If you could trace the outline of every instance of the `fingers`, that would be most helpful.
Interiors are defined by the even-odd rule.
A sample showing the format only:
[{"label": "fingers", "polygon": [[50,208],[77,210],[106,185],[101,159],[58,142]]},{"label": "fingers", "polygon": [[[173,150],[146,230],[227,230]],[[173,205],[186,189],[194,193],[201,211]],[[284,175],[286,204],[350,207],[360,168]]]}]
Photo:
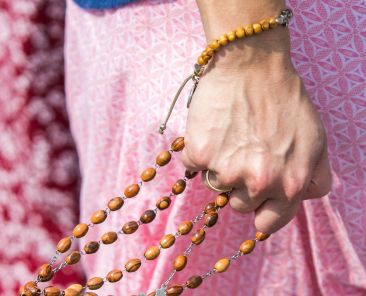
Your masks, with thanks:
[{"label": "fingers", "polygon": [[242,188],[234,189],[230,194],[230,204],[233,209],[242,213],[246,213],[251,212],[257,209],[265,200],[265,198],[259,198],[261,197],[256,198],[250,197],[247,188],[245,187],[246,188]]},{"label": "fingers", "polygon": [[332,183],[332,179],[331,170],[328,157],[327,145],[324,145],[324,147],[320,158],[314,169],[312,181],[310,183],[305,194],[304,199],[308,199],[319,198],[329,193],[331,189]]},{"label": "fingers", "polygon": [[207,169],[207,165],[203,158],[204,157],[196,157],[194,158],[189,155],[187,148],[184,148],[182,151],[181,157],[181,161],[188,171],[196,172],[201,171]]},{"label": "fingers", "polygon": [[270,234],[275,232],[284,226],[293,219],[296,214],[301,201],[300,199],[289,202],[286,200],[281,200],[269,199],[264,202],[255,212],[255,226],[257,230],[266,233]]}]

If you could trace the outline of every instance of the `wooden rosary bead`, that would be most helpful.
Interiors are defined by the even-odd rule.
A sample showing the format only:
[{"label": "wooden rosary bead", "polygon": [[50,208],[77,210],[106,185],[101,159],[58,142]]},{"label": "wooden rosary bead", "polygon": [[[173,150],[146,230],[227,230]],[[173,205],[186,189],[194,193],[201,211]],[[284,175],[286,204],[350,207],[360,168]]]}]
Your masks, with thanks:
[{"label": "wooden rosary bead", "polygon": [[151,167],[146,169],[141,173],[141,177],[140,175],[142,181],[147,182],[153,180],[156,175],[156,169]]},{"label": "wooden rosary bead", "polygon": [[164,210],[168,208],[170,206],[171,202],[171,198],[167,196],[165,197],[163,197],[159,198],[156,204],[156,207],[160,210]]},{"label": "wooden rosary bead", "polygon": [[260,24],[263,31],[265,31],[269,30],[270,27],[269,22],[268,20],[263,20],[259,22],[261,23]]},{"label": "wooden rosary bead", "polygon": [[233,31],[229,31],[231,32],[227,33],[228,40],[232,42],[233,41],[236,39],[236,33]]},{"label": "wooden rosary bead", "polygon": [[145,251],[144,256],[147,260],[153,260],[157,258],[160,254],[160,248],[157,246],[151,246]]},{"label": "wooden rosary bead", "polygon": [[93,224],[100,224],[104,222],[107,217],[107,213],[103,210],[99,210],[95,212],[94,212],[90,219]]},{"label": "wooden rosary bead", "polygon": [[54,274],[53,270],[51,265],[46,263],[41,266],[38,271],[38,278],[40,282],[46,282],[52,279],[52,278]]},{"label": "wooden rosary bead", "polygon": [[208,46],[215,51],[219,49],[220,48],[220,44],[219,44],[218,40],[215,40],[211,42]]},{"label": "wooden rosary bead", "polygon": [[178,255],[175,259],[173,265],[173,267],[176,271],[180,271],[184,269],[187,263],[187,257],[183,255]]},{"label": "wooden rosary bead", "polygon": [[211,212],[216,212],[217,210],[215,202],[209,202],[206,206],[204,210],[205,214],[207,214]]},{"label": "wooden rosary bead", "polygon": [[144,212],[145,213],[141,215],[140,220],[141,222],[145,224],[148,223],[152,222],[155,219],[156,215],[155,211],[153,210],[147,210]]},{"label": "wooden rosary bead", "polygon": [[54,286],[48,286],[50,287],[46,287],[43,292],[44,292],[44,296],[61,296],[62,294],[61,295],[61,290],[58,288]]},{"label": "wooden rosary bead", "polygon": [[88,225],[84,223],[80,223],[82,224],[79,224],[74,228],[72,233],[74,237],[79,238],[80,238],[86,235],[89,229]]},{"label": "wooden rosary bead", "polygon": [[198,229],[194,235],[192,236],[191,241],[193,244],[198,245],[202,243],[204,241],[205,237],[205,230],[201,228],[202,229]]},{"label": "wooden rosary bead", "polygon": [[200,276],[192,276],[187,280],[186,285],[188,288],[193,289],[199,287],[203,281],[202,277]]},{"label": "wooden rosary bead", "polygon": [[108,204],[108,208],[112,211],[116,211],[120,209],[123,205],[124,204],[124,200],[120,197],[115,197],[110,200]]},{"label": "wooden rosary bead", "polygon": [[222,34],[218,40],[218,42],[220,46],[224,46],[228,44],[229,40],[227,34],[223,34],[223,36]]},{"label": "wooden rosary bead", "polygon": [[167,288],[166,292],[166,296],[178,296],[182,294],[184,290],[183,286],[179,285],[174,285]]},{"label": "wooden rosary bead", "polygon": [[193,223],[190,221],[185,221],[181,223],[178,227],[178,231],[181,235],[185,235],[189,233],[192,229],[193,227]]},{"label": "wooden rosary bead", "polygon": [[185,177],[188,179],[193,179],[196,175],[197,177],[198,172],[191,172],[187,170],[185,170]]},{"label": "wooden rosary bead", "polygon": [[252,25],[248,25],[244,27],[245,35],[248,36],[252,36],[254,34],[254,30]]},{"label": "wooden rosary bead", "polygon": [[271,29],[276,28],[278,24],[277,23],[276,19],[272,17],[273,18],[270,18],[268,22],[269,22],[269,25]]},{"label": "wooden rosary bead", "polygon": [[255,34],[260,34],[262,32],[262,28],[260,24],[255,23],[255,24],[252,25],[253,29]]},{"label": "wooden rosary bead", "polygon": [[98,250],[100,245],[99,244],[97,241],[91,241],[87,243],[86,243],[83,249],[84,249],[85,253],[88,254],[92,254],[97,252]]},{"label": "wooden rosary bead", "polygon": [[200,66],[207,64],[207,62],[201,55],[197,60],[197,64],[202,65]]},{"label": "wooden rosary bead", "polygon": [[141,260],[136,258],[134,259],[132,259],[128,260],[126,264],[125,265],[126,271],[129,272],[134,272],[138,270],[140,268],[141,264]]},{"label": "wooden rosary bead", "polygon": [[218,213],[216,212],[209,212],[209,213],[205,215],[205,220],[204,224],[208,227],[211,227],[215,225],[218,219]]},{"label": "wooden rosary bead", "polygon": [[107,275],[106,277],[107,281],[113,283],[117,282],[122,279],[123,275],[122,271],[118,269],[113,269],[115,270],[110,271]]},{"label": "wooden rosary bead", "polygon": [[41,294],[38,293],[36,294],[32,293],[23,286],[21,286],[19,290],[19,296],[37,296]]},{"label": "wooden rosary bead", "polygon": [[245,32],[243,27],[240,27],[236,29],[235,34],[237,38],[241,38],[245,37]]},{"label": "wooden rosary bead", "polygon": [[250,253],[254,250],[256,242],[254,241],[256,240],[248,240],[244,241],[240,246],[240,249],[239,249],[241,253],[245,254],[249,254]]},{"label": "wooden rosary bead", "polygon": [[184,141],[184,137],[179,137],[177,138],[173,141],[171,145],[171,149],[176,152],[183,150],[185,146]]},{"label": "wooden rosary bead", "polygon": [[86,285],[90,290],[96,290],[102,287],[104,283],[103,278],[99,277],[94,277],[90,279],[89,279]]},{"label": "wooden rosary bead", "polygon": [[115,242],[118,238],[118,236],[116,232],[114,232],[110,231],[112,232],[107,232],[102,235],[101,240],[104,244],[111,244]]},{"label": "wooden rosary bead", "polygon": [[180,180],[177,180],[174,184],[172,188],[172,192],[177,195],[182,193],[185,190],[186,186],[186,181],[182,179],[178,179]]},{"label": "wooden rosary bead", "polygon": [[59,253],[64,253],[68,251],[70,249],[72,242],[70,237],[66,237],[62,239],[58,242],[56,249]]},{"label": "wooden rosary bead", "polygon": [[23,292],[20,292],[25,294],[23,295],[27,295],[27,293],[32,296],[36,296],[41,295],[41,290],[39,289],[37,285],[34,281],[30,281],[25,284],[23,288]]},{"label": "wooden rosary bead", "polygon": [[218,195],[217,196],[215,200],[215,204],[217,208],[218,207],[222,208],[226,206],[229,201],[229,196],[227,194],[223,193],[222,193]]},{"label": "wooden rosary bead", "polygon": [[83,286],[82,286],[79,284],[74,284],[67,287],[67,288],[64,292],[64,296],[80,296],[83,290]]},{"label": "wooden rosary bead", "polygon": [[221,273],[226,271],[230,265],[230,260],[226,258],[224,258],[219,260],[218,260],[215,265],[214,267],[216,271],[216,272]]},{"label": "wooden rosary bead", "polygon": [[270,237],[270,234],[266,234],[261,232],[256,232],[256,239],[259,241],[263,241]]},{"label": "wooden rosary bead", "polygon": [[81,255],[78,251],[74,251],[68,255],[65,259],[66,264],[69,265],[73,265],[79,262],[80,261]]},{"label": "wooden rosary bead", "polygon": [[167,235],[164,235],[162,239],[160,241],[160,246],[165,249],[170,247],[175,243],[175,239],[176,239],[174,235],[170,234],[165,234]]},{"label": "wooden rosary bead", "polygon": [[162,151],[157,155],[156,160],[156,164],[160,166],[164,166],[170,162],[171,158],[171,153],[168,151]]},{"label": "wooden rosary bead", "polygon": [[126,198],[130,198],[134,197],[139,193],[140,189],[140,188],[138,184],[132,184],[128,186],[127,186],[124,191],[124,194]]},{"label": "wooden rosary bead", "polygon": [[125,223],[122,228],[123,233],[126,234],[131,234],[137,231],[137,230],[139,226],[137,222],[135,221],[130,221],[126,223]]}]

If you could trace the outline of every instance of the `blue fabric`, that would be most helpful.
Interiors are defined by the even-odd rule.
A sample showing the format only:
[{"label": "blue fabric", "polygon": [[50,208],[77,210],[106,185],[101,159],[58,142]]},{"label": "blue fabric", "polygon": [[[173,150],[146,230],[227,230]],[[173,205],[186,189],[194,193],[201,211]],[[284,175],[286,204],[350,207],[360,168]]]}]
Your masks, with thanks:
[{"label": "blue fabric", "polygon": [[116,8],[129,3],[136,1],[137,0],[73,0],[81,7],[87,9],[107,9]]}]

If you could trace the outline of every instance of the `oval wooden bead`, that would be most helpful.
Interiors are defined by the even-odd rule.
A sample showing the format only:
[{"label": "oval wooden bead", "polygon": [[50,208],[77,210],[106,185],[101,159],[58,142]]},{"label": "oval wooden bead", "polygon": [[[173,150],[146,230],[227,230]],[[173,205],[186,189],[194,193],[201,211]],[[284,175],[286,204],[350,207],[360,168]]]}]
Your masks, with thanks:
[{"label": "oval wooden bead", "polygon": [[200,228],[202,229],[197,230],[195,234],[192,236],[191,240],[193,244],[198,245],[202,243],[204,241],[205,237],[205,233],[204,229]]},{"label": "oval wooden bead", "polygon": [[91,241],[87,243],[86,243],[83,249],[84,249],[85,253],[88,254],[92,254],[97,252],[98,250],[100,245],[99,244],[97,241]]},{"label": "oval wooden bead", "polygon": [[215,40],[211,42],[208,46],[214,50],[215,51],[219,49],[220,47],[220,45],[218,41],[219,40]]},{"label": "oval wooden bead", "polygon": [[155,219],[156,215],[155,211],[153,210],[146,210],[142,216],[141,214],[140,221],[145,224],[148,223],[152,222]]},{"label": "oval wooden bead", "polygon": [[270,234],[266,234],[261,232],[256,232],[256,239],[259,241],[263,241],[270,237]]},{"label": "oval wooden bead", "polygon": [[245,35],[248,36],[252,36],[254,33],[253,27],[252,25],[248,25],[244,27]]},{"label": "oval wooden bead", "polygon": [[177,180],[174,184],[172,188],[172,192],[177,195],[180,194],[185,190],[186,186],[186,181],[182,179],[178,179],[180,180]]},{"label": "oval wooden bead", "polygon": [[184,141],[184,137],[179,137],[177,138],[173,141],[171,145],[171,149],[176,152],[183,150],[184,146],[185,146]]},{"label": "oval wooden bead", "polygon": [[207,64],[206,63],[202,56],[201,56],[197,59],[197,63],[202,66],[203,65]]},{"label": "oval wooden bead", "polygon": [[202,277],[200,276],[192,276],[187,280],[186,285],[188,288],[193,289],[199,287],[203,281]]},{"label": "oval wooden bead", "polygon": [[269,30],[270,26],[268,20],[263,20],[259,22],[261,23],[260,24],[263,31]]},{"label": "oval wooden bead", "polygon": [[139,226],[137,222],[135,221],[130,221],[126,223],[125,223],[122,228],[123,233],[126,234],[131,234],[137,231],[137,230]]},{"label": "oval wooden bead", "polygon": [[229,201],[229,198],[227,194],[223,193],[222,193],[218,195],[215,200],[215,205],[218,207],[222,208],[226,206]]},{"label": "oval wooden bead", "polygon": [[102,287],[104,283],[103,279],[100,277],[92,277],[94,278],[89,279],[86,285],[87,285],[87,287],[91,290],[96,290]]},{"label": "oval wooden bead", "polygon": [[123,205],[124,204],[124,200],[120,197],[115,197],[110,200],[108,204],[108,208],[112,211],[116,211],[120,209]]},{"label": "oval wooden bead", "polygon": [[65,261],[68,265],[72,265],[78,263],[81,257],[80,253],[78,251],[74,251],[68,255],[65,259]]},{"label": "oval wooden bead", "polygon": [[205,215],[205,223],[204,223],[207,227],[211,227],[215,225],[218,219],[218,213],[216,212],[209,212],[209,213]]},{"label": "oval wooden bead", "polygon": [[72,233],[74,237],[79,238],[80,238],[86,235],[89,229],[88,225],[84,223],[80,223],[82,224],[79,224],[74,228]]},{"label": "oval wooden bead", "polygon": [[23,293],[25,293],[25,296],[27,291],[29,295],[34,296],[38,295],[37,296],[41,294],[41,290],[39,289],[37,285],[34,281],[30,281],[25,284],[23,288]]},{"label": "oval wooden bead", "polygon": [[160,166],[164,166],[170,162],[171,158],[171,153],[168,151],[161,151],[157,156],[156,160],[156,164]]},{"label": "oval wooden bead", "polygon": [[107,217],[107,213],[103,210],[99,210],[95,212],[94,212],[90,219],[93,224],[100,224],[100,223],[104,222]]},{"label": "oval wooden bead", "polygon": [[166,234],[168,235],[164,235],[162,239],[160,241],[160,246],[165,249],[166,248],[168,248],[172,246],[175,242],[175,236],[171,234]]},{"label": "oval wooden bead", "polygon": [[189,233],[192,229],[193,227],[193,223],[190,221],[185,221],[181,223],[178,227],[178,231],[181,235],[185,235]]},{"label": "oval wooden bead", "polygon": [[245,33],[244,28],[240,27],[236,29],[235,34],[237,38],[241,38],[245,37]]},{"label": "oval wooden bead", "polygon": [[27,290],[26,290],[24,286],[21,286],[19,290],[19,296],[37,296],[40,294],[34,294]]},{"label": "oval wooden bead", "polygon": [[111,271],[107,274],[106,278],[108,281],[109,282],[113,283],[117,282],[122,279],[123,275],[122,271],[117,269],[115,269]]},{"label": "oval wooden bead", "polygon": [[139,193],[140,189],[140,188],[138,184],[132,184],[128,186],[127,186],[124,191],[124,194],[126,198],[130,198],[134,197]]},{"label": "oval wooden bead", "polygon": [[156,169],[151,167],[146,169],[141,173],[141,177],[140,175],[142,181],[147,182],[152,180],[156,175]]},{"label": "oval wooden bead", "polygon": [[50,287],[46,287],[43,292],[44,294],[44,296],[61,296],[62,294],[61,295],[61,290],[59,288],[52,286],[48,286]]},{"label": "oval wooden bead", "polygon": [[157,246],[151,246],[145,251],[144,256],[147,260],[153,260],[157,258],[160,254],[160,248]]},{"label": "oval wooden bead", "polygon": [[83,287],[79,284],[74,284],[67,287],[67,288],[64,292],[64,296],[80,296],[83,289]]},{"label": "oval wooden bead", "polygon": [[204,211],[206,215],[207,214],[211,212],[216,212],[217,210],[215,202],[209,202],[205,207]]},{"label": "oval wooden bead", "polygon": [[236,33],[234,31],[230,31],[232,32],[227,33],[227,36],[229,41],[233,41],[236,40]]},{"label": "oval wooden bead", "polygon": [[48,281],[52,278],[54,274],[52,270],[52,266],[51,265],[46,263],[41,266],[38,271],[38,277],[39,281],[44,282]]},{"label": "oval wooden bead", "polygon": [[186,170],[185,171],[185,177],[188,179],[193,179],[196,175],[197,177],[198,172],[193,172]]},{"label": "oval wooden bead", "polygon": [[105,233],[104,233],[101,238],[101,241],[105,244],[111,244],[115,242],[118,238],[118,236],[116,232],[111,232],[113,231]]},{"label": "oval wooden bead", "polygon": [[167,288],[166,292],[166,296],[177,296],[182,294],[184,290],[183,287],[184,286],[178,285],[174,285]]},{"label": "oval wooden bead", "polygon": [[271,18],[268,20],[270,28],[272,29],[277,27],[278,24],[277,23],[276,19],[272,17],[273,18]]},{"label": "oval wooden bead", "polygon": [[223,34],[223,36],[222,34],[218,40],[218,44],[219,42],[220,46],[224,46],[228,44],[229,40],[228,41],[228,36],[225,34]]},{"label": "oval wooden bead", "polygon": [[262,32],[262,28],[261,25],[256,23],[257,24],[254,24],[252,25],[254,33],[256,34],[260,34]]},{"label": "oval wooden bead", "polygon": [[141,260],[136,258],[134,259],[130,259],[125,265],[126,271],[129,272],[134,272],[138,270],[140,268],[141,264]]},{"label": "oval wooden bead", "polygon": [[184,269],[187,263],[187,257],[183,255],[180,255],[176,257],[173,264],[173,268],[177,271],[180,271]]},{"label": "oval wooden bead", "polygon": [[214,267],[216,271],[216,272],[221,273],[226,271],[230,265],[230,260],[226,258],[223,258],[216,262],[215,266]]},{"label": "oval wooden bead", "polygon": [[170,206],[171,202],[171,198],[167,196],[165,197],[163,197],[159,198],[157,202],[156,203],[156,207],[160,210],[164,210],[168,208]]},{"label": "oval wooden bead", "polygon": [[243,242],[240,246],[240,252],[244,254],[248,254],[252,252],[253,251],[255,247],[255,242],[256,244],[255,240],[247,240]]},{"label": "oval wooden bead", "polygon": [[66,237],[62,239],[57,243],[56,250],[60,253],[64,253],[68,251],[70,249],[72,242],[70,238],[71,237]]}]

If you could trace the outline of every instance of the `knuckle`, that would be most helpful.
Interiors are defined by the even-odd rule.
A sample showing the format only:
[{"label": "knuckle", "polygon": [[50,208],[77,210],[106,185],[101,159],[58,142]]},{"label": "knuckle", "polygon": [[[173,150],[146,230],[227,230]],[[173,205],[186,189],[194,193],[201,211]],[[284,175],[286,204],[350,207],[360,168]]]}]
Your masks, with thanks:
[{"label": "knuckle", "polygon": [[252,196],[257,196],[267,191],[272,183],[268,174],[265,170],[259,170],[261,171],[252,172],[250,176],[248,178],[246,182],[246,183],[248,190]]},{"label": "knuckle", "polygon": [[304,172],[299,172],[296,174],[294,174],[286,177],[283,184],[283,188],[285,195],[288,199],[289,201],[293,200],[297,198],[304,192],[306,188],[305,187],[307,180],[307,174]]},{"label": "knuckle", "polygon": [[205,166],[207,166],[210,157],[207,151],[206,145],[198,144],[196,142],[192,143],[193,142],[187,142],[185,148],[183,151],[183,164],[191,163],[195,165],[200,167]]}]

